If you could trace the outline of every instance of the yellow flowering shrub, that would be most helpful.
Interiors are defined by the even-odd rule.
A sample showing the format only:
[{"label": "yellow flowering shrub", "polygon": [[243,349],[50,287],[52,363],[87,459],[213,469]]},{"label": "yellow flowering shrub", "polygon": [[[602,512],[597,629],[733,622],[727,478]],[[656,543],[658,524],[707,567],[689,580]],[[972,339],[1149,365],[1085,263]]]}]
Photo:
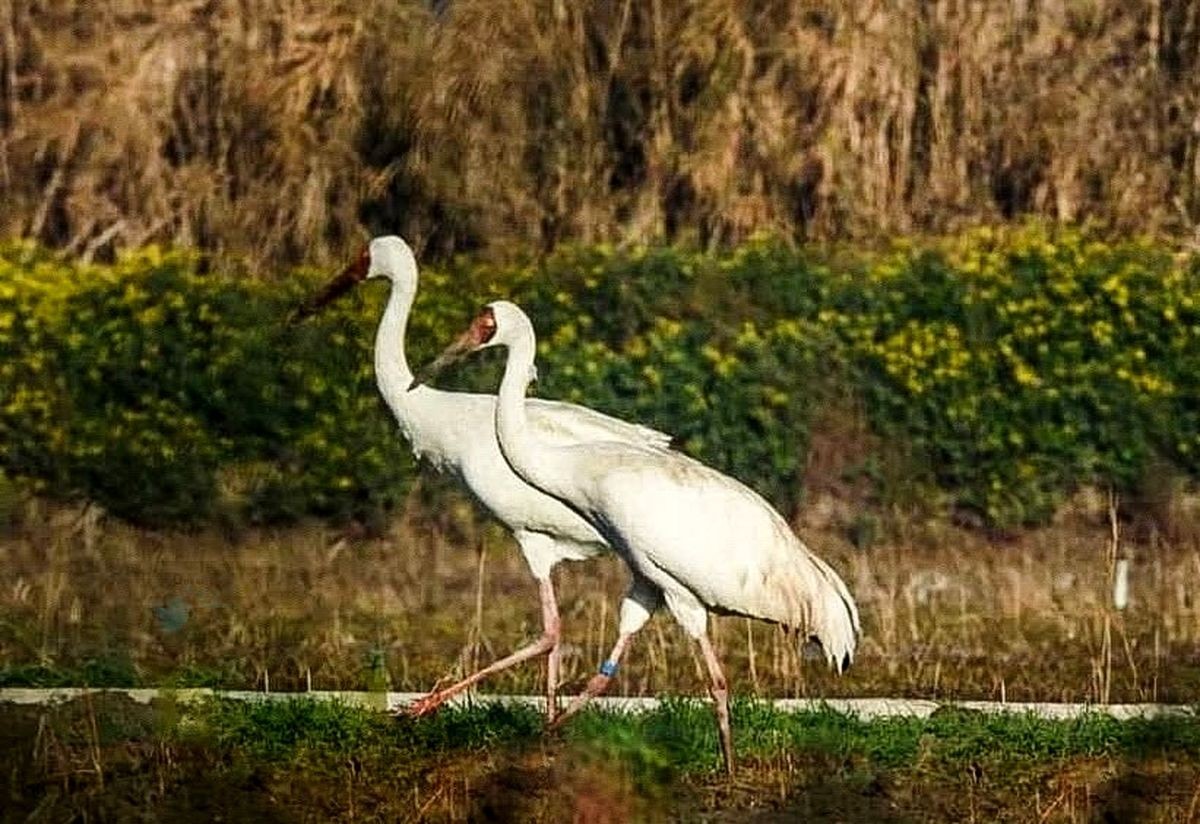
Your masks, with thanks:
[{"label": "yellow flowering shrub", "polygon": [[802,489],[803,458],[807,453],[810,417],[820,386],[818,360],[829,353],[830,341],[805,321],[782,321],[763,329],[749,320],[734,330],[721,330],[699,320],[688,323],[658,317],[646,331],[635,334],[615,349],[597,340],[580,341],[573,323],[558,328],[540,343],[539,392],[588,404],[633,420],[650,423],[674,435],[683,450],[748,482],[781,507],[792,508]]},{"label": "yellow flowering shrub", "polygon": [[195,273],[194,260],[184,254],[148,248],[110,265],[85,266],[62,262],[27,244],[0,246],[0,469],[50,495],[86,497],[129,519],[154,524],[194,522],[214,515],[219,507],[236,506],[236,516],[267,520],[310,514],[357,517],[387,506],[401,494],[410,463],[375,395],[366,347],[330,346],[331,330],[366,321],[335,314],[312,327],[288,329],[282,320],[313,280],[296,278],[288,288]]},{"label": "yellow flowering shrub", "polygon": [[[423,363],[458,333],[481,302],[504,296],[524,305],[539,329],[540,393],[586,404],[673,432],[685,450],[749,483],[786,510],[801,493],[811,420],[826,391],[857,392],[877,433],[914,456],[957,505],[975,510],[994,525],[1042,520],[1074,485],[1090,481],[1135,487],[1152,464],[1200,476],[1200,264],[1143,240],[1107,242],[1086,231],[1029,225],[975,230],[940,240],[899,244],[887,254],[799,250],[761,238],[727,253],[708,254],[668,248],[568,247],[537,263],[499,267],[463,258],[425,267],[409,336],[410,359]],[[90,497],[125,517],[156,524],[192,521],[231,511],[258,521],[318,516],[370,518],[403,497],[413,470],[408,452],[374,386],[371,349],[386,288],[370,283],[320,317],[290,329],[282,323],[288,311],[317,285],[315,273],[298,272],[264,281],[199,274],[186,254],[148,248],[108,266],[67,264],[28,244],[0,245],[0,471],[51,494]],[[446,376],[443,386],[494,391],[502,359],[496,352]]]},{"label": "yellow flowering shrub", "polygon": [[1029,226],[979,229],[924,249],[906,249],[874,263],[837,299],[844,307],[826,315],[841,331],[863,373],[861,384],[879,429],[906,438],[929,458],[939,480],[964,505],[977,510],[993,523],[1020,523],[1045,518],[1068,489],[1084,481],[1098,481],[1128,488],[1139,483],[1152,458],[1164,459],[1193,475],[1198,474],[1200,387],[1200,285],[1194,260],[1177,261],[1165,250],[1143,240],[1104,243],[1081,230]]},{"label": "yellow flowering shrub", "polygon": [[[1149,467],[1165,461],[1193,476],[1200,475],[1200,265],[1143,239],[1106,242],[1086,231],[1028,224],[975,230],[942,240],[898,243],[893,252],[872,256],[791,249],[763,239],[728,253],[708,255],[670,249],[574,249],[515,275],[478,277],[510,286],[510,294],[528,308],[541,334],[542,386],[548,395],[565,396],[659,426],[680,436],[684,449],[744,479],[785,507],[799,494],[812,411],[824,384],[853,381],[877,432],[890,442],[903,442],[959,506],[974,510],[993,525],[1043,520],[1071,488],[1087,481],[1135,487]],[[481,386],[494,387],[495,367]]]}]

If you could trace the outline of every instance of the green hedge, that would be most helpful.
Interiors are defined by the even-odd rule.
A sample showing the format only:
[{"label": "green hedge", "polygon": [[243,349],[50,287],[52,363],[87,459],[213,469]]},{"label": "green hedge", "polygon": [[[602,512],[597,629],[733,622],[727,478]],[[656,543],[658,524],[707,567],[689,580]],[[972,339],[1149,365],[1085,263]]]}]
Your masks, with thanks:
[{"label": "green hedge", "polygon": [[[534,265],[497,267],[462,259],[425,271],[410,333],[412,360],[421,363],[456,334],[481,302],[502,295],[524,304],[540,329],[540,394],[574,400],[673,432],[686,450],[750,483],[787,510],[801,492],[812,413],[829,391],[858,393],[879,437],[905,446],[954,502],[1001,526],[1042,520],[1074,486],[1090,481],[1134,488],[1153,464],[1200,475],[1200,265],[1144,241],[1102,242],[1084,232],[1025,226],[982,230],[871,255],[795,250],[765,240],[716,256],[671,249],[568,248]],[[147,249],[108,267],[61,263],[35,247],[12,243],[0,248],[0,469],[50,494],[87,497],[132,520],[156,524],[190,522],[228,515],[266,522],[303,516],[371,518],[402,500],[413,473],[411,459],[374,387],[370,349],[386,288],[372,282],[321,317],[292,328],[282,322],[291,308],[320,282],[315,273],[297,272],[257,279],[198,274],[188,255]],[[463,365],[444,385],[493,390],[499,375],[498,355]]]},{"label": "green hedge", "polygon": [[1200,269],[1195,258],[1177,259],[1146,241],[1103,243],[1079,231],[1028,226],[1009,230],[980,229],[930,249],[903,251],[886,257],[841,289],[820,318],[839,329],[861,371],[860,384],[878,432],[905,439],[927,459],[941,485],[992,523],[1007,525],[1043,521],[1069,491],[1084,481],[1136,490],[1152,467],[1171,466],[1194,477],[1200,474]]},{"label": "green hedge", "polygon": [[37,491],[52,495],[88,497],[127,519],[150,524],[189,523],[228,513],[261,521],[288,519],[307,513],[336,517],[363,517],[398,500],[411,473],[411,461],[375,396],[365,320],[337,314],[309,327],[288,328],[281,322],[312,278],[299,278],[286,290],[267,283],[197,275],[189,256],[148,249],[113,266],[66,265],[25,244],[0,248],[0,380],[4,401],[0,414],[0,466],[10,474],[30,479]]}]

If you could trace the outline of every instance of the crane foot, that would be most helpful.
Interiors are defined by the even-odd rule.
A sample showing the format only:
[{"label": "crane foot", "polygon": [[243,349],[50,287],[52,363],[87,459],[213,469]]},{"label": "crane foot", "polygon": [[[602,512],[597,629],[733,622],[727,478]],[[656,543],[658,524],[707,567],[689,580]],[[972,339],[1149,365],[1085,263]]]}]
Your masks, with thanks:
[{"label": "crane foot", "polygon": [[396,715],[404,715],[411,718],[419,718],[433,713],[438,710],[444,701],[444,697],[437,693],[432,693],[398,710]]},{"label": "crane foot", "polygon": [[611,675],[600,674],[593,677],[589,682],[582,693],[575,697],[565,710],[558,714],[556,718],[548,724],[547,730],[558,730],[573,715],[581,709],[591,698],[602,693],[611,681]]},{"label": "crane foot", "polygon": [[418,718],[430,714],[438,709],[450,696],[449,691],[442,692],[443,687],[451,678],[440,678],[425,696],[404,706],[398,707],[391,712],[393,716],[400,717]]}]

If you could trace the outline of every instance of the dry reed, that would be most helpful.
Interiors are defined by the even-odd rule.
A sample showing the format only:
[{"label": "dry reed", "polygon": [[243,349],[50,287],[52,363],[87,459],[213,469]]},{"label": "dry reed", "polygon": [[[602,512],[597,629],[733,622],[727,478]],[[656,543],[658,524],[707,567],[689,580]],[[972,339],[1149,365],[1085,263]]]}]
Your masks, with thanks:
[{"label": "dry reed", "polygon": [[1196,233],[1200,210],[1200,6],[1181,0],[1028,3],[1024,0],[836,3],[821,1],[566,2],[562,0],[318,3],[307,0],[48,0],[2,0],[0,21],[0,233],[29,235],[86,257],[157,240],[271,261],[327,261],[365,231],[399,231],[429,251],[545,248],[563,241],[677,239],[729,244],[762,229],[801,239],[952,229],[959,224],[1032,213],[1068,221],[1095,218],[1120,229]]},{"label": "dry reed", "polygon": [[[215,531],[186,534],[152,533],[103,520],[86,528],[76,513],[36,503],[0,547],[7,582],[0,594],[0,658],[12,672],[33,665],[80,673],[89,660],[128,662],[147,683],[179,678],[278,690],[357,688],[390,684],[394,689],[421,690],[483,658],[504,654],[540,632],[535,588],[509,537],[458,503],[439,525],[412,511],[380,538],[353,537],[319,526],[225,536]],[[1200,545],[1122,544],[1133,559],[1130,606],[1118,613],[1111,609],[1110,528],[1102,507],[998,543],[942,523],[906,522],[869,550],[855,550],[836,523],[801,528],[811,545],[840,569],[863,609],[865,633],[856,666],[841,679],[802,659],[792,642],[770,626],[732,618],[716,620],[713,634],[736,691],[770,696],[893,695],[1020,700],[1192,701],[1200,678]],[[625,573],[612,559],[565,566],[557,575],[565,637],[563,676],[567,691],[580,686],[611,645]],[[703,669],[683,635],[666,616],[657,616],[633,644],[616,689],[629,693],[703,694]],[[486,683],[487,691],[539,692],[540,668],[528,665]]]}]

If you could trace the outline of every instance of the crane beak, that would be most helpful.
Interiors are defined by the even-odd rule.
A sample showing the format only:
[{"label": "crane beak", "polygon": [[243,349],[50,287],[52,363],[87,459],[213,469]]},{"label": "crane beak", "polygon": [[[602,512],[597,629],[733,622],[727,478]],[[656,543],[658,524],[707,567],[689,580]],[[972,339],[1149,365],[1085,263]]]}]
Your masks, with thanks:
[{"label": "crane beak", "polygon": [[472,330],[469,330],[444,349],[435,359],[419,369],[411,388],[428,383],[449,366],[457,362],[480,347]]},{"label": "crane beak", "polygon": [[296,324],[317,313],[327,305],[346,293],[355,285],[365,278],[367,269],[362,258],[347,266],[341,273],[329,281],[323,289],[294,310],[288,321],[289,325]]}]

